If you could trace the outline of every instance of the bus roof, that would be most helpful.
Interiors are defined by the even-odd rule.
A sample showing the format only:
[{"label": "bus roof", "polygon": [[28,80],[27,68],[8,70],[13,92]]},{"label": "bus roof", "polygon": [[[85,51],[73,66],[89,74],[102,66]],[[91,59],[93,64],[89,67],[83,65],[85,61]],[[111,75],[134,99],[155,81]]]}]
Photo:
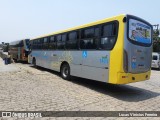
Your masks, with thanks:
[{"label": "bus roof", "polygon": [[11,45],[17,44],[21,41],[26,40],[31,40],[29,39],[20,39],[22,40],[18,40],[8,43]]},{"label": "bus roof", "polygon": [[93,22],[86,24],[71,28],[64,30],[59,31],[57,32],[53,32],[53,33],[41,36],[31,39],[32,40],[38,39],[41,38],[50,36],[58,34],[67,32],[80,29],[86,27],[90,27],[90,26],[104,23],[108,21],[111,21],[119,19],[126,16],[126,14],[123,14],[116,16],[108,18],[107,18]]}]

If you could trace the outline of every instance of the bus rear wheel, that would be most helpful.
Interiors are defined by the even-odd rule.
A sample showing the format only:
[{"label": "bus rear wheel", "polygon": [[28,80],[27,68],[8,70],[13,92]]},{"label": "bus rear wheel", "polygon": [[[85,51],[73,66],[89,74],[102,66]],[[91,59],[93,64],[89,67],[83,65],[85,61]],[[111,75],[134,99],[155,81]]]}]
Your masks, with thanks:
[{"label": "bus rear wheel", "polygon": [[61,77],[66,80],[69,80],[70,78],[70,68],[68,64],[63,64],[61,68],[61,72],[60,70],[61,74]]}]

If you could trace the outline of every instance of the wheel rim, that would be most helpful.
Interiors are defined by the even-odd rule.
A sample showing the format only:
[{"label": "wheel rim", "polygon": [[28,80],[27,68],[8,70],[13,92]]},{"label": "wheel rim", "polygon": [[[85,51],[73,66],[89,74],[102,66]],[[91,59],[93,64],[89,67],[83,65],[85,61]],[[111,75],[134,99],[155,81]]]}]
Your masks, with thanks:
[{"label": "wheel rim", "polygon": [[65,78],[68,76],[69,72],[68,68],[66,67],[63,68],[63,73],[62,73]]}]

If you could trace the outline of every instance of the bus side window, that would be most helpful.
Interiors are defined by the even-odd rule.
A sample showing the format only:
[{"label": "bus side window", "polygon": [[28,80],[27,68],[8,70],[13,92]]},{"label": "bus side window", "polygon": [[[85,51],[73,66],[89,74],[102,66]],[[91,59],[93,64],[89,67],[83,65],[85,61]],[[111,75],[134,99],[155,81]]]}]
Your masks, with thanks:
[{"label": "bus side window", "polygon": [[34,39],[31,43],[31,49],[35,49],[34,45],[34,41],[35,41]]},{"label": "bus side window", "polygon": [[44,50],[44,38],[41,38],[40,41],[40,49],[43,50]]},{"label": "bus side window", "polygon": [[58,35],[57,38],[57,49],[65,49],[66,38],[66,34],[62,34],[64,35]]},{"label": "bus side window", "polygon": [[97,37],[99,37],[99,31],[100,33],[99,28],[100,27],[95,27],[95,32],[94,36]]},{"label": "bus side window", "polygon": [[44,38],[43,43],[43,49],[48,49],[48,38]]},{"label": "bus side window", "polygon": [[39,43],[38,45],[38,38],[35,42],[35,48],[38,49],[39,49],[39,45],[38,47]]},{"label": "bus side window", "polygon": [[33,49],[37,49],[37,40],[34,40],[33,43]]},{"label": "bus side window", "polygon": [[38,48],[36,49],[40,50],[42,45],[41,43],[41,39],[39,39],[38,38],[37,43]]},{"label": "bus side window", "polygon": [[73,31],[73,32],[68,33],[68,38],[66,42],[66,48],[69,49],[77,49],[78,48],[77,44],[77,40],[78,34],[77,36],[77,31]]},{"label": "bus side window", "polygon": [[81,49],[95,49],[94,44],[94,43],[93,39],[84,39],[80,41]]},{"label": "bus side window", "polygon": [[80,43],[80,48],[83,49],[96,49],[97,47],[94,37],[95,35],[95,31],[93,26],[92,28],[90,28],[82,30],[81,38]]},{"label": "bus side window", "polygon": [[35,49],[38,49],[38,40],[35,40],[34,43]]},{"label": "bus side window", "polygon": [[100,49],[101,49],[111,50],[113,48],[116,41],[116,33],[117,29],[116,31],[117,27],[116,29],[116,24],[112,23],[104,25],[103,24],[102,29],[100,43]]},{"label": "bus side window", "polygon": [[42,49],[42,39],[38,39],[38,48],[39,50]]},{"label": "bus side window", "polygon": [[51,36],[50,39],[48,48],[51,49],[56,49],[56,37],[55,36]]}]

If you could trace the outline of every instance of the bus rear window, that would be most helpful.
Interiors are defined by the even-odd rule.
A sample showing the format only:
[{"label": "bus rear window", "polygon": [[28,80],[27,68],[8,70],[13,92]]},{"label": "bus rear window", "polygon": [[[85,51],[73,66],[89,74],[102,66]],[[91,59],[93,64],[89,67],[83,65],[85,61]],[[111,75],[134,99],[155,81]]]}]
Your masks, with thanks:
[{"label": "bus rear window", "polygon": [[129,29],[128,34],[129,34],[128,36],[131,41],[138,43],[147,44],[151,44],[152,40],[151,41],[152,37],[152,34],[151,36],[152,30],[152,28],[148,25],[138,20],[133,19],[129,19]]}]

